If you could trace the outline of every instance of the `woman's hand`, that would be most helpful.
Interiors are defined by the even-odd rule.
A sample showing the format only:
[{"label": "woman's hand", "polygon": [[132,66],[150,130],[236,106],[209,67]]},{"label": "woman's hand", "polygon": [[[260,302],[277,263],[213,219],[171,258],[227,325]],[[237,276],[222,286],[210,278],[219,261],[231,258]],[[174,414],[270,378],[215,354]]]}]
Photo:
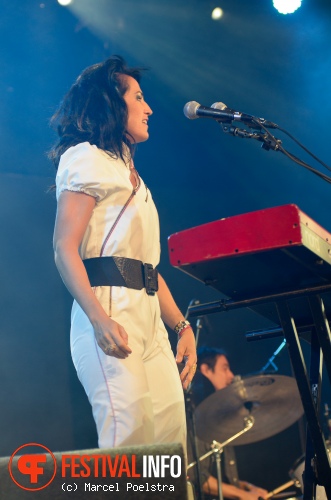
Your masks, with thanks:
[{"label": "woman's hand", "polygon": [[[185,329],[179,339],[177,345],[177,351],[176,360],[177,364],[184,362],[185,366],[180,375],[181,382],[184,389],[187,389],[192,380],[196,370],[196,365],[197,359],[194,332],[191,327]],[[159,273],[159,285],[158,296],[160,304],[161,316],[164,322],[172,329],[180,322],[184,321],[184,317],[178,308],[173,298],[169,289],[161,275]]]},{"label": "woman's hand", "polygon": [[193,378],[196,370],[197,364],[197,357],[196,352],[195,337],[192,328],[187,328],[183,333],[179,339],[177,345],[177,350],[176,361],[178,364],[184,361],[185,362],[185,366],[180,375],[181,382],[184,389],[187,389]]},{"label": "woman's hand", "polygon": [[118,323],[107,316],[105,319],[92,322],[97,343],[106,355],[125,360],[132,351],[128,345],[128,335],[124,328]]}]

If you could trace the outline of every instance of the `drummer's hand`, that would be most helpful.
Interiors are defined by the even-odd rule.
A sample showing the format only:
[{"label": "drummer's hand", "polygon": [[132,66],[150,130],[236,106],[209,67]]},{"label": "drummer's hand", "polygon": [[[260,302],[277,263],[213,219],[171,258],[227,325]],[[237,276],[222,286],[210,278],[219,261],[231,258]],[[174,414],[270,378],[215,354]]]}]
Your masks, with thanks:
[{"label": "drummer's hand", "polygon": [[262,488],[256,486],[250,483],[244,481],[240,481],[240,489],[244,490],[243,494],[240,498],[242,499],[240,500],[257,500],[260,498],[266,498],[268,491]]},{"label": "drummer's hand", "polygon": [[93,326],[96,339],[99,346],[104,352],[106,355],[122,359],[126,358],[132,351],[128,345],[128,335],[124,328],[118,323],[106,315],[93,322]]},{"label": "drummer's hand", "polygon": [[196,353],[195,338],[192,328],[187,328],[179,339],[177,345],[177,351],[176,360],[177,364],[181,363],[184,359],[185,366],[180,375],[181,382],[184,389],[187,389],[193,378],[196,370],[197,357]]}]

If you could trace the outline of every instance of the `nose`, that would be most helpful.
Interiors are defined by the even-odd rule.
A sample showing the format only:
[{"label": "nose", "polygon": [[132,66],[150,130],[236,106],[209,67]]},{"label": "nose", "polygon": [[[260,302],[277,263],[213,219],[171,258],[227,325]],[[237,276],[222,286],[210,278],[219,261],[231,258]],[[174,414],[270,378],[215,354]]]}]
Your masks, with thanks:
[{"label": "nose", "polygon": [[229,382],[232,383],[232,381],[233,381],[235,377],[232,371],[230,369],[229,376]]},{"label": "nose", "polygon": [[147,103],[145,103],[146,107],[144,111],[148,116],[152,115],[153,113],[152,109],[150,107]]}]

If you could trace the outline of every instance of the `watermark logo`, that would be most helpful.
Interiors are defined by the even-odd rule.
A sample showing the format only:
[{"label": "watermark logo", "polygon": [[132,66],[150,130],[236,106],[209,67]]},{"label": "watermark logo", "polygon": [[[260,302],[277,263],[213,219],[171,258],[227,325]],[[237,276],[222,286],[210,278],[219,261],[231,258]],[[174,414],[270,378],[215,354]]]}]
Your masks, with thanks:
[{"label": "watermark logo", "polygon": [[[56,474],[56,470],[57,466],[54,454],[45,446],[37,443],[28,443],[17,448],[11,456],[8,466],[10,475],[15,484],[22,489],[30,491],[36,491],[46,488],[53,480]],[[33,453],[28,453],[29,449],[33,450]],[[46,467],[47,462],[51,462],[49,466]],[[37,449],[39,453],[36,452]]]},{"label": "watermark logo", "polygon": [[8,464],[8,468],[11,479],[19,488],[29,491],[37,491],[46,488],[53,482],[52,488],[56,489],[61,487],[62,491],[109,491],[121,493],[121,489],[127,491],[175,491],[175,485],[168,482],[181,477],[182,467],[182,459],[180,455],[153,455],[120,454],[98,453],[85,454],[87,452],[56,454],[56,459],[54,455],[46,446],[36,443],[28,443],[17,448],[11,456]]}]

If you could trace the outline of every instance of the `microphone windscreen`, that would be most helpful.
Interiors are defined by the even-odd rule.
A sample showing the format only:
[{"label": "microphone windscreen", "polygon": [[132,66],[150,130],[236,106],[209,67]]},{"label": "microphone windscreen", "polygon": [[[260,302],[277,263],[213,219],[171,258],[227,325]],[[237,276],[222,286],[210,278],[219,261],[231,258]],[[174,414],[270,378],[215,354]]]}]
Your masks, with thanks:
[{"label": "microphone windscreen", "polygon": [[227,109],[227,107],[224,103],[220,102],[216,102],[211,105],[211,108],[216,109],[223,111],[223,110]]},{"label": "microphone windscreen", "polygon": [[191,101],[185,104],[183,111],[185,116],[189,119],[196,119],[198,118],[197,114],[197,110],[200,106],[201,105],[197,102],[195,101]]}]

